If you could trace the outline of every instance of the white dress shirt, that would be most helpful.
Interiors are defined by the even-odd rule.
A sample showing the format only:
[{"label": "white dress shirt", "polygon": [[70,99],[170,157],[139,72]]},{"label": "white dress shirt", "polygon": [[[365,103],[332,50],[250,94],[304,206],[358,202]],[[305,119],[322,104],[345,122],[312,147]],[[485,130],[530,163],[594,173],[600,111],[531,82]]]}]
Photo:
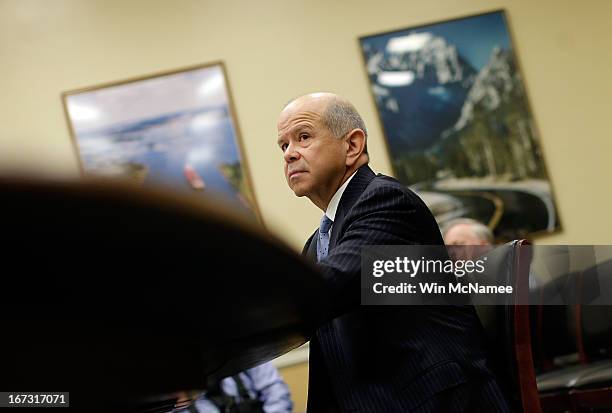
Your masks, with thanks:
[{"label": "white dress shirt", "polygon": [[[330,201],[326,210],[325,215],[334,222],[339,203],[346,188],[352,179],[355,175],[357,171],[355,171],[344,183],[336,192]],[[329,234],[330,238],[333,230],[333,223],[330,229]]]}]

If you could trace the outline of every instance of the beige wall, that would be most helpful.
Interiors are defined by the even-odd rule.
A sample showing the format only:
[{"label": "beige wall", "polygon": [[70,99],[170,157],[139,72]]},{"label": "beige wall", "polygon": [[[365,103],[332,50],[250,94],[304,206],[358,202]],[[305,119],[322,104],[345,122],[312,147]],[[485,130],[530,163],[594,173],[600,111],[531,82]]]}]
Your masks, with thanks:
[{"label": "beige wall", "polygon": [[306,199],[296,199],[283,182],[281,153],[275,146],[275,120],[280,107],[292,96],[313,90],[331,90],[350,97],[362,113],[371,131],[370,148],[374,169],[390,174],[390,167],[382,144],[381,129],[369,91],[357,41],[358,36],[499,8],[506,8],[529,92],[565,231],[541,240],[548,243],[610,243],[612,238],[609,212],[612,206],[610,186],[612,142],[608,129],[612,104],[612,55],[610,51],[612,2],[606,0],[581,2],[529,0],[501,1],[480,0],[380,1],[280,1],[192,0],[162,1],[71,0],[0,0],[0,170],[16,168],[43,172],[75,175],[78,170],[60,100],[61,91],[218,60],[225,61],[256,193],[266,224],[297,248],[317,224],[320,214]]},{"label": "beige wall", "polygon": [[[348,96],[361,111],[371,132],[370,147],[373,167],[382,173],[390,173],[373,101],[370,95],[357,41],[358,36],[500,8],[506,8],[541,138],[565,231],[542,239],[544,243],[612,243],[611,139],[609,129],[612,116],[612,55],[609,44],[612,34],[612,1],[527,0],[503,1],[479,0],[379,1],[281,0],[277,1],[195,0],[160,1],[90,0],[0,0],[0,171],[18,169],[72,176],[77,174],[77,165],[60,100],[61,91],[219,60],[225,61],[257,199],[267,225],[297,248],[316,225],[321,214],[304,199],[296,199],[286,187],[282,173],[282,159],[276,145],[275,122],[279,109],[289,98],[308,91],[329,90]],[[305,365],[285,370],[300,407],[305,393]]]},{"label": "beige wall", "polygon": [[279,370],[284,380],[287,384],[290,390],[292,400],[294,404],[294,412],[297,413],[305,412],[307,403],[308,373],[308,363],[301,363],[285,367]]}]

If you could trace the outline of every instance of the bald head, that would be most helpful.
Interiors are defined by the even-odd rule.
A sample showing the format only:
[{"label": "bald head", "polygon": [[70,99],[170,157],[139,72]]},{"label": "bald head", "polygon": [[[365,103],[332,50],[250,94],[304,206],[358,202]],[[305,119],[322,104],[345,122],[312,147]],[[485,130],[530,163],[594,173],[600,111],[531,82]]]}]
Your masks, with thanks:
[{"label": "bald head", "polygon": [[317,102],[321,104],[326,104],[330,101],[334,99],[341,99],[346,100],[346,99],[336,94],[329,92],[315,92],[311,93],[305,94],[299,96],[292,99],[284,106],[283,110],[287,109],[291,109],[299,105],[310,102]]},{"label": "bald head", "polygon": [[[281,113],[298,109],[309,107],[320,114],[323,125],[327,127],[336,138],[341,138],[354,129],[361,129],[367,139],[367,130],[363,120],[352,103],[342,96],[333,93],[325,92],[317,92],[300,96],[292,100],[286,105]],[[367,155],[367,143],[364,151]]]}]

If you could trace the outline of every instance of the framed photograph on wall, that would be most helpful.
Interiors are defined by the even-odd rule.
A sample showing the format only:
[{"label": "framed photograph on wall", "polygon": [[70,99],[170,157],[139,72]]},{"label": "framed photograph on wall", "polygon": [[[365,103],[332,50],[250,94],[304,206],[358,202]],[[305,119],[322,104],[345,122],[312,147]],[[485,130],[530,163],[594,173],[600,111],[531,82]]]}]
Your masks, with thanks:
[{"label": "framed photograph on wall", "polygon": [[536,233],[557,231],[560,226],[551,186],[540,146],[537,130],[527,98],[524,84],[510,36],[504,10],[486,13],[362,37],[359,40],[370,85],[384,133],[388,151],[395,176],[418,193],[429,206],[441,226],[455,218],[470,217],[487,224],[499,240],[527,237]]},{"label": "framed photograph on wall", "polygon": [[221,62],[193,67],[66,92],[62,96],[69,127],[83,174],[132,181],[146,185],[154,185],[177,190],[189,191],[196,195],[211,193],[223,196],[243,206],[260,218],[248,172],[229,89],[225,68]]}]

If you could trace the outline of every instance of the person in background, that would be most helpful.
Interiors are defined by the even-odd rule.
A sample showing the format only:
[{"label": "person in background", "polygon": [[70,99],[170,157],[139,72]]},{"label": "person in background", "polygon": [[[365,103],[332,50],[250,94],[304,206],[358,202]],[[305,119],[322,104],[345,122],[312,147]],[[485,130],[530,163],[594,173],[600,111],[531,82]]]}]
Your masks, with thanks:
[{"label": "person in background", "polygon": [[443,226],[442,231],[442,235],[445,243],[448,247],[449,254],[456,260],[468,260],[477,258],[487,253],[493,248],[494,238],[492,231],[485,225],[478,221],[468,218],[459,218],[450,221]]},{"label": "person in background", "polygon": [[494,244],[494,236],[492,232],[487,226],[476,220],[468,218],[459,218],[448,222],[448,223],[443,226],[442,233],[446,245],[476,245],[489,246]]},{"label": "person in background", "polygon": [[[443,226],[442,233],[446,245],[450,247],[449,253],[457,259],[473,259],[483,255],[495,247],[494,236],[492,231],[484,224],[476,220],[468,218],[460,218],[450,221]],[[537,288],[538,283],[536,275],[532,273],[530,268],[529,281],[529,289],[533,291]]]},{"label": "person in background", "polygon": [[290,413],[294,410],[288,387],[280,374],[270,361],[225,379],[210,386],[206,393],[197,399],[190,407],[177,411],[183,413]]}]

